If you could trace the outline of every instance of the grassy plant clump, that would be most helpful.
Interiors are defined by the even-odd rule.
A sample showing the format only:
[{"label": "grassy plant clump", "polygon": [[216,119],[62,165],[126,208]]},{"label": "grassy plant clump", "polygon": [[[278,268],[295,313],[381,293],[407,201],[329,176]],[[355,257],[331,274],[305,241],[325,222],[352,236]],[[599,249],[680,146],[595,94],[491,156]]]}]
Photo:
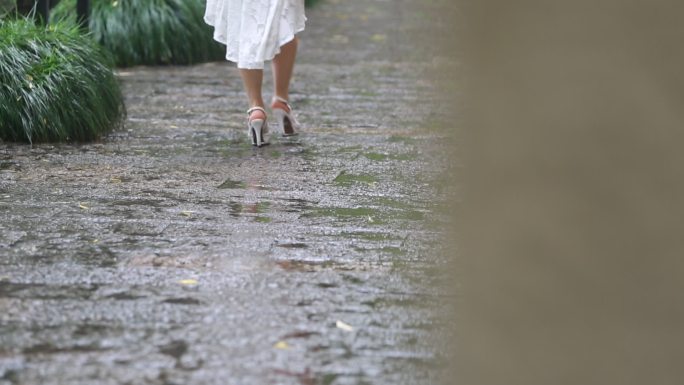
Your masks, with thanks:
[{"label": "grassy plant clump", "polygon": [[[197,0],[91,0],[91,13],[89,23],[89,28],[94,39],[112,53],[117,66],[173,64],[190,64],[224,59],[225,47],[213,40],[213,29],[203,21],[205,2]],[[76,0],[61,0],[52,13],[53,20],[75,20]]]},{"label": "grassy plant clump", "polygon": [[118,82],[111,69],[112,61],[95,42],[81,34],[76,27],[53,23],[49,28],[36,26],[32,20],[24,19],[12,20],[0,18],[0,140],[7,141],[41,142],[50,141],[89,141],[99,137],[121,123],[124,115],[123,99]]},{"label": "grassy plant clump", "polygon": [[4,17],[5,15],[14,9],[16,5],[14,0],[0,0],[0,18]]}]

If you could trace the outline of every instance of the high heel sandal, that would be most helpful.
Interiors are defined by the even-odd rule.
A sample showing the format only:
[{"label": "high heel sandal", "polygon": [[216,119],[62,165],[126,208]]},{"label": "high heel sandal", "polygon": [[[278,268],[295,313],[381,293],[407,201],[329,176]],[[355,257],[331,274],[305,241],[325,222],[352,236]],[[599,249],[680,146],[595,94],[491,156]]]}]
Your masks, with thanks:
[{"label": "high heel sandal", "polygon": [[[273,97],[272,108],[276,121],[279,130],[283,136],[288,136],[297,135],[299,132],[301,127],[294,115],[291,107],[286,99],[276,96]],[[285,110],[282,108],[284,103]]]},{"label": "high heel sandal", "polygon": [[[259,147],[269,144],[270,138],[270,134],[267,121],[266,119],[252,119],[248,118],[248,135],[252,141],[252,145]],[[247,113],[250,118],[253,111],[261,111],[266,115],[264,108],[256,106],[258,107],[253,107],[248,110]]]}]

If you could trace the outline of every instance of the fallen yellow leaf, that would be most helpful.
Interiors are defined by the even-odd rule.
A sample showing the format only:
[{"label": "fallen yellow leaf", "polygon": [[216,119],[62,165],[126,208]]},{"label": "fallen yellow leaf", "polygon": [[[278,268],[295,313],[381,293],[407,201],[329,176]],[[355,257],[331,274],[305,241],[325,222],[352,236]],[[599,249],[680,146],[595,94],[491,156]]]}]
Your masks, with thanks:
[{"label": "fallen yellow leaf", "polygon": [[82,203],[79,203],[79,208],[84,209],[82,210],[86,210],[90,209],[90,207]]},{"label": "fallen yellow leaf", "polygon": [[350,325],[342,321],[338,320],[336,322],[336,327],[340,329],[345,331],[350,332],[354,331],[354,328]]},{"label": "fallen yellow leaf", "polygon": [[198,283],[198,281],[194,279],[184,279],[178,282],[180,283],[180,284],[189,286],[192,285],[197,285]]},{"label": "fallen yellow leaf", "polygon": [[283,341],[278,341],[274,346],[274,348],[278,349],[282,349],[287,350],[285,349],[290,349],[290,345],[287,342]]},{"label": "fallen yellow leaf", "polygon": [[371,37],[371,39],[372,41],[377,42],[383,42],[387,40],[387,35],[381,34],[376,34]]}]

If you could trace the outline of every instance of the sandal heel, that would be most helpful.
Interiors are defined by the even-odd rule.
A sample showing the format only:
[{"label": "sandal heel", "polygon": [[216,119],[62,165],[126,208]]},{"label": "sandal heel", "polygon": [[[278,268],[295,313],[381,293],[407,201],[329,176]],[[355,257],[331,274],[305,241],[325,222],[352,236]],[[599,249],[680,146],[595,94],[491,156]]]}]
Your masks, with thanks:
[{"label": "sandal heel", "polygon": [[[273,113],[276,120],[278,131],[284,136],[292,136],[298,134],[301,126],[293,114],[292,109],[287,100],[276,96],[273,100],[272,107]],[[287,109],[280,108],[283,104]]]},{"label": "sandal heel", "polygon": [[262,131],[263,126],[264,122],[263,120],[254,120],[249,123],[249,135],[252,141],[252,145],[259,147],[263,144]]},{"label": "sandal heel", "polygon": [[[267,120],[263,119],[257,119],[249,120],[248,118],[248,135],[251,141],[253,146],[260,147],[269,144],[270,136]],[[261,111],[265,113],[264,109],[260,107],[254,107],[248,110],[248,115],[255,111]]]}]

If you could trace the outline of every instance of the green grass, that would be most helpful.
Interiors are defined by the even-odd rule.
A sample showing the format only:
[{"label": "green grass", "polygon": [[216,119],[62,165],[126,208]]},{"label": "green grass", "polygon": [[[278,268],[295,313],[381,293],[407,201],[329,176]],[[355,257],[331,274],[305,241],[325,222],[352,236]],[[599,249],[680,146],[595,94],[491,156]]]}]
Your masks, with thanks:
[{"label": "green grass", "polygon": [[[219,60],[225,58],[225,47],[213,40],[213,29],[203,21],[205,2],[198,0],[91,0],[91,13],[89,23],[89,28],[94,39],[112,53],[117,66],[175,64],[182,65]],[[75,22],[76,0],[63,0],[53,9],[51,17],[55,20],[68,20]]]},{"label": "green grass", "polygon": [[379,182],[378,178],[372,175],[366,174],[361,174],[357,175],[353,174],[350,174],[345,171],[341,171],[338,175],[333,181],[336,185],[343,186],[351,186],[355,184],[364,184],[371,185]]},{"label": "green grass", "polygon": [[0,0],[0,18],[4,17],[4,16],[15,8],[15,1],[13,0]]},{"label": "green grass", "polygon": [[36,26],[32,20],[22,19],[12,20],[0,18],[0,140],[7,141],[39,142],[54,141],[92,141],[121,124],[125,111],[119,85],[111,69],[112,61],[91,39],[82,36],[76,27],[60,23],[52,25],[48,28]]}]

